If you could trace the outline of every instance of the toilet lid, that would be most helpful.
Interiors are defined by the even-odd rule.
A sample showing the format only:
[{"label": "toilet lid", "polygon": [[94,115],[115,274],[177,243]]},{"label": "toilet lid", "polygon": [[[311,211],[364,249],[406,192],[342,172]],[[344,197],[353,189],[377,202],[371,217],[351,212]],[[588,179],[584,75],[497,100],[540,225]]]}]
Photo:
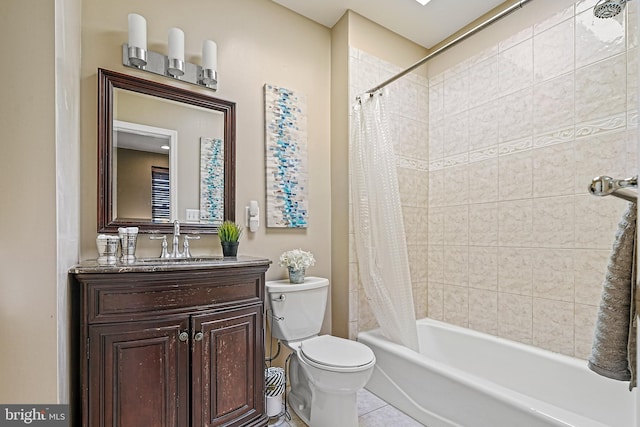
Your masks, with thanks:
[{"label": "toilet lid", "polygon": [[370,348],[363,344],[355,341],[336,337],[329,335],[323,335],[310,339],[306,340],[301,343],[300,350],[305,358],[316,363],[327,366],[344,367],[357,367],[369,364],[375,359],[374,353]]}]

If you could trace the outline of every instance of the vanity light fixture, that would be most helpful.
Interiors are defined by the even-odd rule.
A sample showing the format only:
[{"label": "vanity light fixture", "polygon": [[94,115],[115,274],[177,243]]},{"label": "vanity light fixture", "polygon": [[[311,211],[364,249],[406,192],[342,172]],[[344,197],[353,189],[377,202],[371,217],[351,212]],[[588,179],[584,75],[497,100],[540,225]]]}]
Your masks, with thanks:
[{"label": "vanity light fixture", "polygon": [[170,77],[185,82],[214,90],[217,90],[217,44],[210,40],[204,40],[202,47],[202,65],[193,64],[185,61],[184,33],[181,29],[174,27],[169,29],[168,36],[169,54],[166,56],[160,53],[147,50],[146,19],[140,15],[132,13],[128,15],[128,42],[122,45],[123,65],[156,74]]}]

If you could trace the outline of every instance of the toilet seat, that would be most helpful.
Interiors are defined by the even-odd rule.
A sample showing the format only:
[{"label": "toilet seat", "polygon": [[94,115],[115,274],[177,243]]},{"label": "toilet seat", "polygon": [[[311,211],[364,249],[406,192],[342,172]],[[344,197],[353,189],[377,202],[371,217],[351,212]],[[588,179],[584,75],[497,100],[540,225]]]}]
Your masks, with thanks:
[{"label": "toilet seat", "polygon": [[352,372],[367,369],[375,362],[375,356],[372,350],[364,344],[351,340],[336,337],[329,335],[321,335],[301,342],[298,353],[301,358],[310,365],[321,369],[339,372]]}]

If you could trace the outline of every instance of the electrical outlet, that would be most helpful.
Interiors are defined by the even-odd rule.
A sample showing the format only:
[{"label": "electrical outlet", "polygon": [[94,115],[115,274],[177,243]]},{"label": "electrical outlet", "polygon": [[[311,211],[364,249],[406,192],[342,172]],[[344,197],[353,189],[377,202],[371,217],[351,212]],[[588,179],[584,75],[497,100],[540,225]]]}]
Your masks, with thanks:
[{"label": "electrical outlet", "polygon": [[186,221],[189,222],[198,222],[200,219],[200,211],[197,209],[186,209]]}]

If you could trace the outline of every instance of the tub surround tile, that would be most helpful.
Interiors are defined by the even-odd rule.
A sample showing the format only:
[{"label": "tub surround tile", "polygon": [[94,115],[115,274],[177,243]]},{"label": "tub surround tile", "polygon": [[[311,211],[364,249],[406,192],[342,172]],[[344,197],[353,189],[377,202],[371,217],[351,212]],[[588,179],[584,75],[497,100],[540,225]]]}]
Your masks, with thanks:
[{"label": "tub surround tile", "polygon": [[443,195],[444,204],[448,206],[459,205],[463,205],[468,203],[469,195],[469,172],[467,166],[463,165],[448,168],[444,170]]},{"label": "tub surround tile", "polygon": [[[621,129],[614,132],[610,132],[606,134],[598,134],[581,139],[575,141],[575,176],[574,189],[576,194],[584,194],[593,177],[601,175],[606,175],[614,177],[625,176],[626,169],[627,149],[627,137],[625,129]],[[602,146],[607,146],[604,151]]]},{"label": "tub surround tile", "polygon": [[444,284],[444,299],[443,303],[444,313],[444,321],[453,324],[464,327],[469,327],[469,291],[468,287],[463,287]]},{"label": "tub surround tile", "polygon": [[469,205],[461,205],[459,206],[444,207],[444,241],[448,245],[469,245]]},{"label": "tub surround tile", "polygon": [[414,312],[416,319],[420,319],[427,316],[428,298],[428,290],[426,282],[422,283],[420,282],[412,281],[413,288],[412,290],[413,292]]},{"label": "tub surround tile", "polygon": [[625,51],[626,47],[625,24],[625,17],[626,13],[622,13],[610,19],[602,19],[595,17],[591,10],[587,10],[576,15],[575,44],[576,67],[579,68],[607,58]]},{"label": "tub surround tile", "polygon": [[485,204],[477,204],[469,205],[468,222],[469,220],[469,236],[468,243],[472,246],[497,246],[498,238],[498,203],[487,203]]},{"label": "tub surround tile", "polygon": [[495,158],[485,160],[475,163],[470,163],[468,167],[469,173],[469,203],[479,203],[494,202],[498,200],[498,178],[499,172],[497,155]]},{"label": "tub surround tile", "polygon": [[499,158],[499,192],[500,200],[512,200],[530,198],[532,197],[533,179],[533,156],[532,151],[524,151]]},{"label": "tub surround tile", "polygon": [[617,228],[617,224],[629,202],[612,197],[598,198],[588,195],[583,196],[575,196],[575,247],[585,249],[601,249],[610,251]]},{"label": "tub surround tile", "polygon": [[463,111],[466,105],[468,105],[468,98],[469,76],[465,73],[460,73],[449,78],[445,76],[444,85],[444,113],[446,117]]},{"label": "tub surround tile", "polygon": [[445,157],[467,152],[469,149],[469,112],[466,110],[451,116],[445,117],[444,122],[444,149],[443,153]]},{"label": "tub surround tile", "polygon": [[574,269],[575,291],[575,303],[579,304],[595,306],[599,305],[601,297],[605,271],[610,255],[610,251],[606,250],[586,249],[576,249],[574,252]]},{"label": "tub surround tile", "polygon": [[576,70],[575,77],[575,123],[582,123],[604,118],[625,112],[627,99],[626,90],[626,55],[621,54]]},{"label": "tub surround tile", "polygon": [[498,68],[498,57],[493,51],[492,54],[481,61],[473,65],[470,69],[470,75],[474,77],[469,81],[469,107],[476,107],[485,104],[488,100],[493,99],[494,95],[498,92],[499,85]]},{"label": "tub surround tile", "polygon": [[[499,142],[499,130],[498,126],[499,120],[499,100],[494,100],[472,109],[468,111],[468,146],[470,151],[480,150],[484,148],[497,146]],[[490,97],[487,99],[493,99]]]},{"label": "tub surround tile", "polygon": [[574,215],[573,196],[559,196],[561,197],[541,198],[536,198],[533,202],[533,234],[535,237],[533,242],[535,246],[540,247],[572,248],[574,244]]},{"label": "tub surround tile", "polygon": [[532,344],[532,323],[533,315],[532,298],[529,296],[516,295],[505,293],[499,293],[498,298],[498,336],[527,344]]},{"label": "tub surround tile", "polygon": [[638,38],[639,34],[638,25],[638,8],[637,4],[632,2],[627,2],[630,4],[625,4],[626,8],[627,18],[627,27],[628,27],[626,35],[627,39],[627,48],[632,49],[638,46]]},{"label": "tub surround tile", "polygon": [[471,288],[498,291],[498,247],[475,247],[473,246],[469,248],[469,287]]},{"label": "tub surround tile", "polygon": [[497,335],[498,331],[498,292],[481,289],[473,289],[469,288],[469,328],[482,332]]},{"label": "tub surround tile", "polygon": [[531,86],[533,79],[533,40],[529,38],[520,43],[501,51],[498,58],[499,92],[502,96]]},{"label": "tub surround tile", "polygon": [[469,246],[444,246],[444,284],[457,286],[468,287],[468,274],[469,254],[468,256]]},{"label": "tub surround tile", "polygon": [[431,318],[437,320],[444,320],[444,285],[441,283],[436,283],[430,281],[428,285],[428,300],[427,315]]},{"label": "tub surround tile", "polygon": [[428,240],[427,240],[430,245],[444,245],[444,222],[445,208],[439,207],[434,207],[429,209],[428,220]]},{"label": "tub surround tile", "polygon": [[506,247],[530,247],[532,242],[533,220],[533,199],[511,201],[499,202],[498,207],[498,224],[499,230],[498,241],[499,246]]},{"label": "tub surround tile", "polygon": [[575,336],[575,346],[574,355],[579,358],[586,359],[590,356],[591,352],[595,326],[597,320],[598,306],[579,304],[575,304],[575,320],[574,324]]},{"label": "tub surround tile", "polygon": [[568,302],[574,302],[574,251],[562,249],[534,249],[532,254],[533,258],[533,296]]},{"label": "tub surround tile", "polygon": [[[408,242],[416,313],[551,350],[584,358],[589,355],[602,282],[616,229],[627,202],[618,199],[590,197],[586,189],[594,175],[624,177],[636,174],[638,126],[638,67],[637,2],[628,2],[624,13],[611,20],[594,20],[591,9],[597,0],[581,0],[428,80],[414,79],[389,89],[395,134],[400,137],[397,146],[401,195]],[[366,90],[397,68],[356,49],[355,67],[350,67],[350,77]],[[349,336],[376,323],[360,288],[351,309],[360,313],[350,317]],[[402,97],[402,102],[391,99],[395,95]]]},{"label": "tub surround tile", "polygon": [[534,87],[534,125],[533,129],[535,135],[545,134],[554,130],[570,128],[574,123],[574,78],[573,74],[567,74],[539,84]]},{"label": "tub surround tile", "polygon": [[532,135],[533,123],[533,87],[527,87],[517,92],[504,96],[499,106],[499,141],[502,143],[521,139]]},{"label": "tub surround tile", "polygon": [[574,351],[574,304],[571,302],[567,302],[538,298],[533,298],[533,345],[546,349],[568,355],[573,355]]},{"label": "tub surround tile", "polygon": [[408,254],[409,258],[411,277],[415,289],[418,283],[426,283],[428,280],[428,246],[424,244],[419,244],[412,247]]},{"label": "tub surround tile", "polygon": [[502,293],[506,293],[527,296],[532,296],[533,264],[533,249],[527,248],[498,248],[498,290]]},{"label": "tub surround tile", "polygon": [[567,20],[539,34],[534,37],[534,80],[537,82],[542,82],[573,71],[575,66],[574,61],[574,24],[573,20]]},{"label": "tub surround tile", "polygon": [[574,194],[574,188],[571,184],[574,180],[574,168],[565,166],[574,164],[574,143],[573,141],[549,146],[533,150],[533,197],[544,197]]}]

